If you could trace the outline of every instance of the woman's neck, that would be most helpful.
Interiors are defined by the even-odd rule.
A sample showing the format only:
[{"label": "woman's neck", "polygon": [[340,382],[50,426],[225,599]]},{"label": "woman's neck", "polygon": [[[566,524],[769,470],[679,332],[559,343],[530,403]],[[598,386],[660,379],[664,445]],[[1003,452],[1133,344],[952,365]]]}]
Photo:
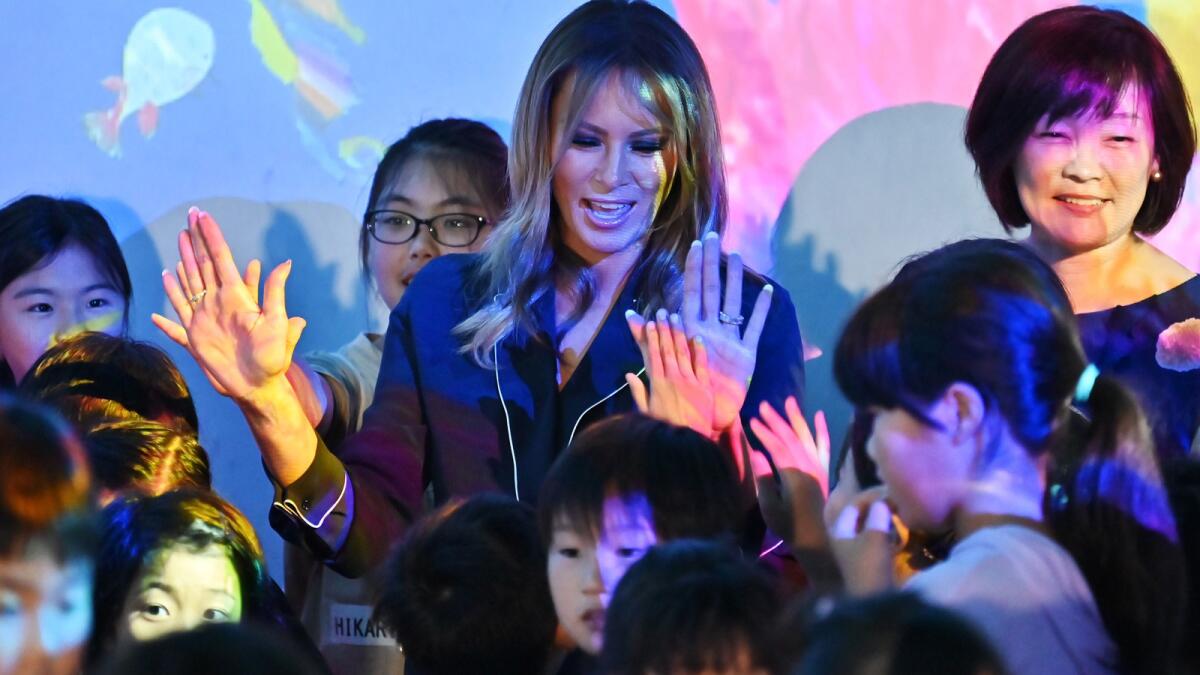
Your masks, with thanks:
[{"label": "woman's neck", "polygon": [[[586,269],[590,271],[595,284],[595,293],[594,304],[606,304],[619,294],[642,253],[643,245],[639,244],[597,259],[593,262],[585,262]],[[567,279],[560,279],[559,284],[560,291],[574,288],[574,277]],[[573,295],[560,293],[558,297]]]},{"label": "woman's neck", "polygon": [[1135,303],[1179,285],[1192,276],[1191,272],[1174,260],[1131,232],[1099,247],[1082,252],[1065,249],[1035,228],[1026,243],[1041,259],[1052,267],[1066,288],[1074,312],[1078,314],[1110,309],[1116,306]]},{"label": "woman's neck", "polygon": [[1026,449],[1005,432],[996,442],[996,447],[980,454],[991,458],[987,465],[978,470],[954,514],[954,527],[957,539],[961,540],[982,528],[1002,524],[1020,524],[1039,527],[1043,519],[1046,461],[1045,457],[1038,459],[1031,457]]}]

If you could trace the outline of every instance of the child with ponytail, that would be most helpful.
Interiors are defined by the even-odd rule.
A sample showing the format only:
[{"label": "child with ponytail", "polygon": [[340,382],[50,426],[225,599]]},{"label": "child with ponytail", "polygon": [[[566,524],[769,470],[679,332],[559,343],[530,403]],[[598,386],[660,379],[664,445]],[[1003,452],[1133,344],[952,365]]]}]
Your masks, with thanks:
[{"label": "child with ponytail", "polygon": [[[866,300],[849,320],[835,352],[835,376],[850,402],[873,417],[866,448],[886,489],[852,499],[831,524],[829,540],[848,591],[866,595],[893,586],[892,510],[911,530],[950,535],[954,542],[948,559],[914,575],[904,584],[933,602],[962,612],[995,644],[1012,673],[1169,672],[1182,618],[1185,578],[1176,532],[1143,412],[1123,385],[1087,362],[1065,292],[1051,269],[1020,244],[998,240],[972,240],[955,243],[909,262],[891,283]],[[788,455],[815,456],[828,442],[811,435],[798,411],[784,419],[766,410],[755,429],[779,466],[805,466]],[[796,531],[821,518],[797,495],[789,503]],[[769,523],[779,518],[768,512],[760,479],[760,497]]]}]

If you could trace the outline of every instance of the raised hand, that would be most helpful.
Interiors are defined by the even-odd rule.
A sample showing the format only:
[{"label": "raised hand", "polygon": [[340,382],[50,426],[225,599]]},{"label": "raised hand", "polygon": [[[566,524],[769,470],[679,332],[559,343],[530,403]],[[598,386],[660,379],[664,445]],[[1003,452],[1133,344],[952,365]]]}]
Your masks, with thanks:
[{"label": "raised hand", "polygon": [[830,458],[830,440],[824,413],[818,412],[814,418],[815,435],[810,430],[794,396],[785,401],[786,420],[767,402],[760,403],[759,416],[750,421],[751,428],[770,456],[770,461],[762,452],[751,451],[751,465],[754,472],[760,507],[767,525],[793,547],[810,548],[825,546],[825,526],[822,516],[825,498],[828,493],[828,470]]},{"label": "raised hand", "polygon": [[681,318],[684,330],[690,339],[700,338],[708,350],[710,377],[714,390],[714,429],[718,434],[727,431],[737,422],[755,368],[758,344],[770,305],[773,289],[769,284],[762,289],[748,318],[741,314],[743,267],[740,256],[735,253],[728,255],[724,296],[722,301],[720,274],[720,248],[717,233],[710,233],[701,241],[694,242],[686,257]]},{"label": "raised hand", "polygon": [[707,351],[700,337],[688,341],[679,315],[667,315],[666,310],[659,310],[656,321],[645,322],[633,310],[627,313],[626,318],[642,352],[649,383],[649,392],[641,380],[631,372],[625,375],[639,412],[681,426],[689,427],[706,436],[714,437],[714,393],[709,372]]},{"label": "raised hand", "polygon": [[239,401],[252,398],[258,390],[275,378],[283,377],[291,362],[293,352],[305,324],[304,319],[286,316],[285,285],[291,270],[291,261],[278,265],[266,279],[260,308],[257,284],[262,270],[257,260],[250,263],[244,276],[239,273],[230,250],[218,225],[209,215],[193,207],[188,213],[188,227],[179,237],[180,262],[174,275],[163,271],[164,290],[179,319],[177,323],[155,313],[151,320],[171,339],[189,351],[203,369],[218,391]]}]

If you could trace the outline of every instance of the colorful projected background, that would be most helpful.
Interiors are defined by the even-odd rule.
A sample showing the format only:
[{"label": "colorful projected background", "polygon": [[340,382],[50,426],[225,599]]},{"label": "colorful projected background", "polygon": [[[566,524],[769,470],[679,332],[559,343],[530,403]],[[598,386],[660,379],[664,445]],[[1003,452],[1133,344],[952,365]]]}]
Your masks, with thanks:
[{"label": "colorful projected background", "polygon": [[[296,261],[288,305],[310,321],[300,350],[336,347],[379,318],[358,273],[354,242],[371,172],[386,145],[420,120],[453,115],[483,119],[506,136],[520,82],[540,40],[576,3],[571,0],[413,0],[393,4],[363,0],[268,0],[90,3],[61,0],[15,0],[0,4],[0,62],[5,64],[6,97],[0,116],[0,202],[28,192],[79,195],[100,207],[121,238],[135,281],[134,336],[162,343],[146,317],[165,308],[157,273],[175,260],[174,239],[189,204],[201,204],[225,224],[239,257]],[[657,0],[687,28],[703,52],[717,92],[729,172],[732,226],[724,244],[788,287],[796,301],[810,356],[808,408],[826,408],[836,429],[848,414],[831,383],[827,352],[852,306],[906,255],[967,234],[1001,234],[959,138],[966,107],[988,57],[1011,29],[1032,13],[1069,3],[1032,0]],[[213,458],[217,487],[254,518],[278,571],[278,543],[265,524],[269,493],[248,434],[233,406],[216,396],[184,355],[170,346],[197,393],[204,441]],[[1108,3],[1151,25],[1171,50],[1195,99],[1200,88],[1200,5],[1189,0]],[[1193,268],[1200,269],[1200,179],[1194,170],[1182,210],[1155,242]]]}]

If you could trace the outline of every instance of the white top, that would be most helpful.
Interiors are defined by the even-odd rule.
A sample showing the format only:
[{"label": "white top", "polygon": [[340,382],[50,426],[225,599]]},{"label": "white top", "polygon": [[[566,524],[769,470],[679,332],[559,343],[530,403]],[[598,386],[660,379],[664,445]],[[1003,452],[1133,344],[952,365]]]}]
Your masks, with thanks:
[{"label": "white top", "polygon": [[1106,631],[1089,586],[1070,554],[1052,539],[1035,529],[1018,525],[1000,525],[981,529],[957,544],[946,561],[912,577],[906,586],[931,602],[960,612],[992,642],[1013,675],[1088,673],[1116,673],[1117,650]]}]

